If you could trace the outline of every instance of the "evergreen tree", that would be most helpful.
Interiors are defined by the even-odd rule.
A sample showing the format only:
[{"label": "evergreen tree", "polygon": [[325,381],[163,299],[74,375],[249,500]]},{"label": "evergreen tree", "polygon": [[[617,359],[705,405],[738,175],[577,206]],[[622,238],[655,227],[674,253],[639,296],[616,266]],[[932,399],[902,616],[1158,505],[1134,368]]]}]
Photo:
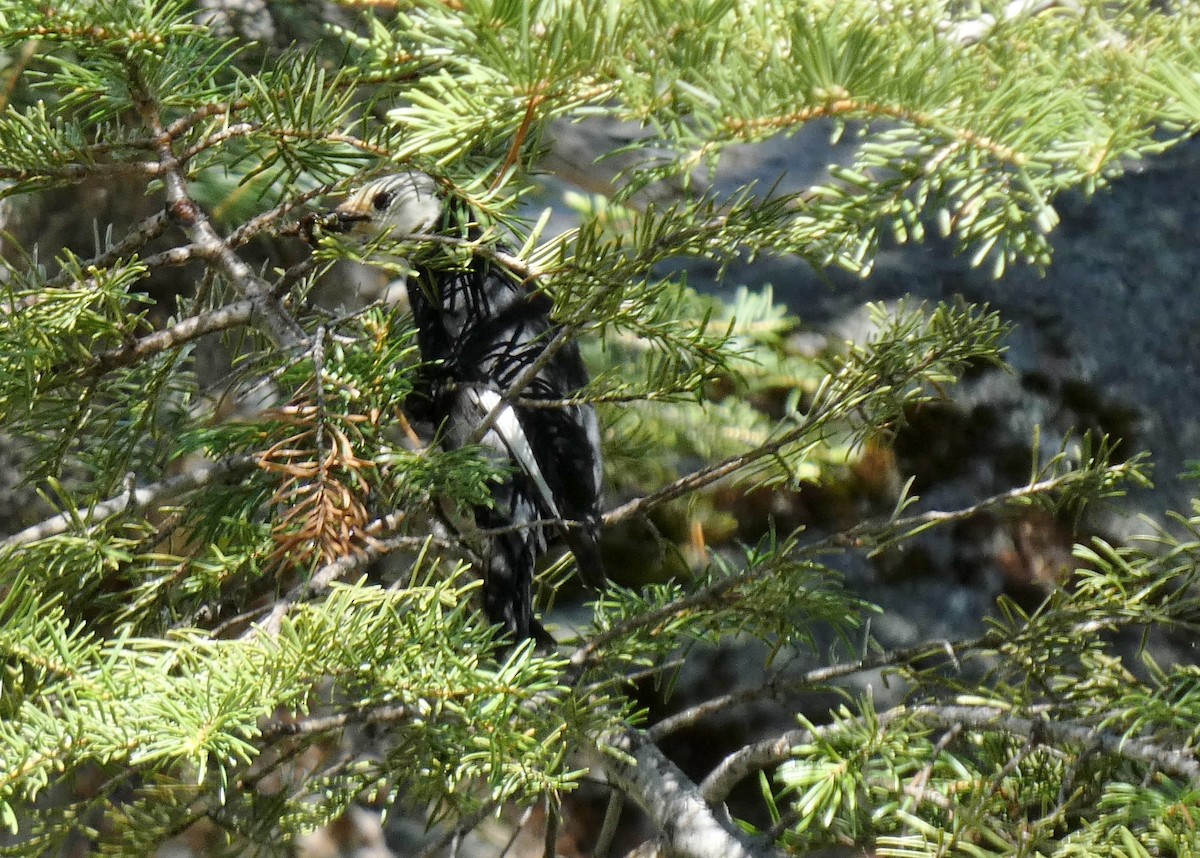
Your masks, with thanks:
[{"label": "evergreen tree", "polygon": [[[861,631],[872,608],[845,590],[827,560],[837,552],[882,550],[926,530],[1011,504],[1070,511],[1145,478],[1139,461],[1114,461],[1104,439],[1090,439],[1036,464],[1027,484],[962,510],[914,512],[902,496],[891,515],[828,535],[771,533],[743,551],[715,551],[693,567],[668,540],[649,540],[651,562],[611,557],[615,585],[553,653],[505,641],[480,617],[464,512],[486,501],[495,470],[472,449],[445,452],[404,428],[405,399],[419,370],[411,318],[390,303],[330,314],[314,302],[314,287],[335,288],[349,259],[404,275],[398,252],[438,268],[484,255],[550,296],[567,335],[583,342],[595,376],[582,396],[600,406],[611,495],[606,525],[692,520],[718,485],[751,491],[818,478],[866,444],[884,444],[905,415],[975,364],[1000,360],[1005,323],[986,308],[949,304],[880,314],[872,339],[814,362],[789,344],[797,322],[763,293],[722,301],[692,291],[671,263],[793,253],[817,266],[867,272],[883,235],[919,241],[935,225],[981,265],[1048,264],[1056,194],[1100,189],[1127,163],[1183,140],[1200,118],[1200,19],[1190,4],[562,0],[246,5],[270,44],[214,26],[233,20],[219,4],[82,0],[60,5],[0,0],[0,176],[10,231],[0,326],[0,419],[26,480],[44,499],[0,546],[0,815],[11,854],[56,854],[82,839],[106,854],[142,855],[203,824],[235,855],[280,849],[359,802],[424,808],[441,827],[429,855],[504,805],[548,808],[590,775],[611,786],[613,814],[627,797],[645,810],[666,855],[769,855],[851,843],[889,855],[1194,854],[1200,766],[1191,751],[1200,717],[1195,665],[1130,667],[1103,631],[1194,627],[1196,540],[1171,538],[1153,555],[1097,543],[1079,546],[1076,579],[1030,614],[1008,604],[981,637],[884,652]],[[477,213],[481,238],[357,248],[324,236],[310,254],[297,238],[319,202],[391,169],[427,171]],[[869,699],[850,699],[831,718],[743,748],[696,784],[661,749],[663,738],[742,701],[791,697],[881,667],[910,684],[909,704],[876,712]],[[519,216],[552,121],[599,117],[638,124],[612,198],[580,198],[578,227],[554,236]],[[820,120],[855,139],[853,161],[803,193],[709,191],[704,180],[728,147],[791,133]],[[778,661],[762,682],[648,724],[631,692],[638,680],[668,681],[689,653],[733,639],[760,640]],[[733,785],[760,776],[770,831],[732,822],[721,807]],[[789,670],[788,653],[816,648],[817,628],[831,628],[847,642],[816,670]],[[567,577],[565,559],[542,573],[542,609]],[[97,193],[109,200],[106,219],[91,225],[74,216]]]}]

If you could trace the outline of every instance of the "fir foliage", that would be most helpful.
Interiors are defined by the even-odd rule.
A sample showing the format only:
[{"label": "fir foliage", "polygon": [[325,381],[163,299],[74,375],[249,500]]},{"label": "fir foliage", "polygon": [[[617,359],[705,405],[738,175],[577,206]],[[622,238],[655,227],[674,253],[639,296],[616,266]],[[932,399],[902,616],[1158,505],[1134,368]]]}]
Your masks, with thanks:
[{"label": "fir foliage", "polygon": [[[685,557],[697,545],[661,545],[651,582],[622,578],[554,654],[499,639],[476,612],[475,552],[462,513],[487,499],[494,470],[471,449],[446,452],[411,433],[404,406],[419,367],[411,318],[394,305],[332,315],[314,306],[318,286],[344,276],[346,262],[373,262],[402,275],[398,257],[448,269],[482,256],[549,294],[565,330],[584,344],[594,379],[580,395],[600,408],[612,498],[607,523],[704,521],[714,491],[792,490],[836,472],[974,366],[1001,361],[1006,324],[991,310],[958,304],[880,308],[870,338],[813,356],[794,344],[798,321],[766,293],[729,288],[723,301],[691,288],[678,263],[703,259],[718,269],[769,252],[866,273],[883,237],[918,241],[938,229],[979,265],[1048,264],[1057,193],[1099,190],[1128,164],[1185,138],[1200,119],[1200,19],[1189,4],[774,2],[759,0],[419,0],[397,4],[331,3],[319,34],[298,25],[291,46],[274,48],[215,33],[184,0],[85,0],[63,5],[0,0],[0,192],[8,219],[38,218],[37,204],[102,188],[129,207],[69,237],[25,228],[5,239],[0,314],[0,419],[6,439],[30,451],[22,476],[43,500],[0,546],[0,820],[5,855],[53,854],[82,837],[106,855],[144,855],[203,821],[237,854],[279,850],[359,802],[420,808],[452,834],[505,804],[553,803],[591,770],[645,806],[668,851],[689,855],[760,854],[850,844],[888,855],[1194,855],[1200,769],[1193,756],[1200,699],[1195,665],[1125,664],[1112,644],[1115,632],[1156,628],[1195,633],[1199,516],[1152,551],[1094,543],[1078,547],[1074,582],[1032,612],[1007,603],[979,639],[883,653],[869,642],[870,606],[844,587],[830,555],[893,546],[925,530],[1010,505],[1041,503],[1066,513],[1146,479],[1140,459],[1115,462],[1109,442],[1089,438],[1036,465],[1027,484],[963,510],[914,513],[901,493],[891,514],[830,535],[771,532],[753,546]],[[657,739],[732,703],[826,686],[838,677],[881,667],[909,685],[911,704],[879,713],[863,698],[764,746],[747,746],[696,785],[658,750]],[[312,201],[392,168],[421,168],[476,212],[478,230],[362,250],[326,237],[300,262],[288,247]],[[554,236],[520,218],[551,121],[601,118],[637,124],[611,199],[578,198],[579,225]],[[666,680],[693,648],[754,639],[782,665],[766,684],[645,727],[632,692],[636,679]],[[853,139],[853,157],[801,194],[749,187],[718,194],[708,181],[727,149],[813,126]],[[761,783],[775,826],[752,841],[717,808],[735,782],[779,766]],[[794,652],[816,653],[827,631],[842,642],[824,668],[787,673]],[[688,841],[676,800],[709,835]]]}]

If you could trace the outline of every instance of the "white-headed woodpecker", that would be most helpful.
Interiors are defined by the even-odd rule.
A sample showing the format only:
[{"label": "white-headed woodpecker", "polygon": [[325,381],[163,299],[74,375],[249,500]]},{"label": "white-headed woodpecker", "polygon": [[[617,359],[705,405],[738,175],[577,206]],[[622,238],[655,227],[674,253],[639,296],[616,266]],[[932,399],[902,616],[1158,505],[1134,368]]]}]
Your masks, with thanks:
[{"label": "white-headed woodpecker", "polygon": [[[406,285],[425,371],[418,396],[425,400],[442,445],[453,450],[473,440],[486,416],[499,406],[492,427],[477,441],[489,453],[508,461],[509,475],[491,487],[492,505],[473,510],[478,528],[494,532],[485,539],[484,604],[489,620],[502,625],[516,640],[532,637],[546,644],[552,640],[532,613],[532,577],[537,560],[546,550],[545,528],[533,523],[548,518],[565,523],[556,528],[574,555],[582,578],[590,588],[603,589],[605,578],[597,544],[602,470],[597,417],[591,404],[567,402],[589,380],[577,344],[569,340],[554,353],[510,402],[503,400],[515,380],[540,359],[561,329],[549,316],[553,305],[545,294],[527,287],[514,273],[485,255],[474,255],[466,268],[440,271],[418,265],[410,272]],[[325,224],[333,230],[402,239],[425,233],[459,235],[473,219],[463,203],[444,199],[432,177],[414,170],[381,177],[354,191]],[[555,405],[536,406],[536,400],[558,401]]]}]

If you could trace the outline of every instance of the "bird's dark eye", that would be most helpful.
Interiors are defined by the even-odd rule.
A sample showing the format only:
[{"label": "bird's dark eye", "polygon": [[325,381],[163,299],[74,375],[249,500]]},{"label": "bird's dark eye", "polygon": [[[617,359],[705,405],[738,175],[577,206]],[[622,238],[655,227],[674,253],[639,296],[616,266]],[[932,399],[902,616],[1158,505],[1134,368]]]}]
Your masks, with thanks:
[{"label": "bird's dark eye", "polygon": [[380,191],[373,196],[372,203],[375,209],[379,211],[384,211],[389,207],[394,195],[392,191]]}]

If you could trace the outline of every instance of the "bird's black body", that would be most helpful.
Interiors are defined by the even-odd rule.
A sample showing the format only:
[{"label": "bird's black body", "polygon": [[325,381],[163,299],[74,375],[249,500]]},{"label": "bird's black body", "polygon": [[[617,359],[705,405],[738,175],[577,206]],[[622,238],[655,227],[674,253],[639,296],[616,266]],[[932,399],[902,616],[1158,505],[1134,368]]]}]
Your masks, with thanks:
[{"label": "bird's black body", "polygon": [[[568,400],[588,379],[577,346],[571,341],[560,348],[518,396],[508,417],[500,416],[496,422],[518,427],[538,472],[512,447],[523,442],[504,429],[482,441],[510,460],[514,470],[491,490],[494,506],[475,509],[477,526],[488,531],[517,527],[488,539],[484,598],[487,614],[519,638],[542,634],[532,614],[532,573],[537,559],[547,548],[542,528],[519,526],[540,519],[563,519],[579,522],[579,527],[562,530],[586,582],[601,587],[604,579],[596,544],[599,521],[599,455],[595,414],[589,405],[542,407],[521,404],[520,400]],[[442,427],[443,442],[452,449],[468,442],[499,398],[529,366],[538,360],[559,329],[549,320],[550,302],[543,294],[528,291],[503,270],[476,258],[469,270],[451,273],[420,270],[409,277],[408,292],[423,361],[437,364],[427,391],[434,421]]]},{"label": "bird's black body", "polygon": [[[518,395],[502,405],[502,395],[542,356],[561,328],[550,319],[551,302],[544,294],[528,289],[509,271],[487,258],[475,255],[467,267],[452,272],[419,267],[408,276],[407,289],[422,358],[428,368],[417,396],[422,398],[446,448],[454,449],[474,441],[511,466],[507,476],[492,486],[492,505],[474,510],[477,526],[488,533],[486,540],[484,600],[488,617],[519,639],[534,637],[546,643],[550,640],[532,611],[532,577],[537,559],[547,549],[544,528],[530,523],[547,518],[576,523],[558,529],[574,554],[582,577],[592,587],[601,588],[605,580],[597,546],[601,473],[598,425],[593,407],[585,404],[529,405],[529,401],[570,399],[589,379],[578,349],[573,341],[559,347]],[[465,212],[441,210],[436,222],[424,226],[456,232]],[[378,209],[392,199],[370,194],[368,185],[356,210]],[[479,438],[479,426],[499,404],[494,425]],[[371,217],[352,213],[347,220]]]}]

